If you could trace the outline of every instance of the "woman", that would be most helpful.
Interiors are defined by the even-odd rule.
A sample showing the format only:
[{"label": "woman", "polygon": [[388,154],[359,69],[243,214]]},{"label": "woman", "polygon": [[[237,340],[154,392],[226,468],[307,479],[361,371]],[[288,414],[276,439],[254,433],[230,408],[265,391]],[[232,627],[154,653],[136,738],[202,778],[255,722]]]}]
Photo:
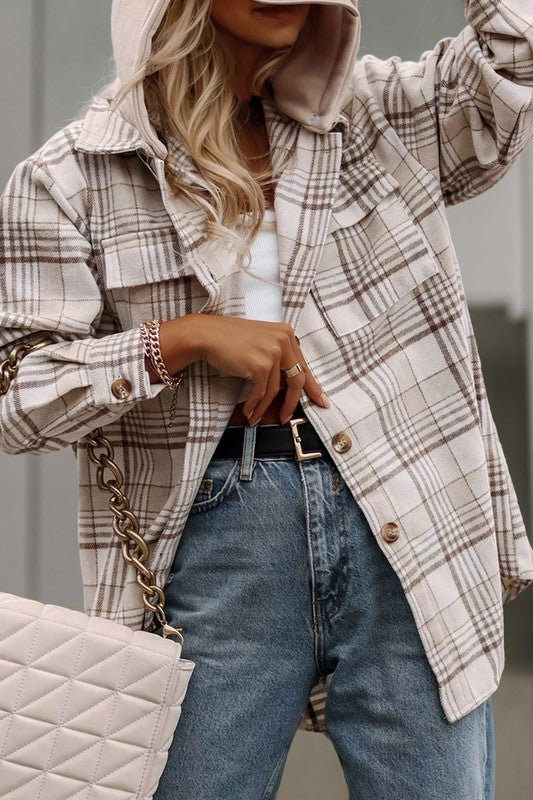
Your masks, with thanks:
[{"label": "woman", "polygon": [[[487,400],[458,266],[442,208],[489,189],[506,171],[533,134],[533,16],[526,0],[468,0],[467,27],[456,39],[443,39],[417,63],[368,56],[356,61],[360,20],[353,0],[276,4],[266,0],[114,0],[112,16],[117,79],[104,96],[94,99],[83,119],[66,127],[14,171],[2,203],[1,354],[32,331],[53,333],[57,343],[26,356],[12,389],[0,404],[2,448],[7,452],[46,452],[77,442],[96,427],[104,425],[125,473],[132,506],[142,517],[157,577],[165,583],[169,617],[184,630],[183,656],[196,662],[156,800],[264,800],[274,797],[296,727],[327,732],[339,756],[352,799],[485,800],[493,796],[491,699],[503,667],[502,606],[533,581],[533,557]],[[87,611],[153,630],[135,581],[112,544],[108,511],[81,442],[78,449],[80,497],[79,536]]]}]

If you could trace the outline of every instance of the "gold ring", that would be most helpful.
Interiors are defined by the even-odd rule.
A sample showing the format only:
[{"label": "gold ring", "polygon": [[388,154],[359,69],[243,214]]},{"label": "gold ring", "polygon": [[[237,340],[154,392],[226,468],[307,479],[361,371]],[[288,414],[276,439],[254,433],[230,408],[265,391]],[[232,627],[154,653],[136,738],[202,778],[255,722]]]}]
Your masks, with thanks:
[{"label": "gold ring", "polygon": [[285,372],[286,378],[290,378],[294,377],[304,370],[298,361],[294,366],[288,369],[282,371],[284,371]]}]

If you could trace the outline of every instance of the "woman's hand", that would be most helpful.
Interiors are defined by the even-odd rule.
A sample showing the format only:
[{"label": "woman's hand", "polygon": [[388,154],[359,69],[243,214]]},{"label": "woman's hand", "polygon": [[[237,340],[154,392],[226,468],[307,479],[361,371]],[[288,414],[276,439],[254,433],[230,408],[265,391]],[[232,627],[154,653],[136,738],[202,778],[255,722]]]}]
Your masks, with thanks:
[{"label": "woman's hand", "polygon": [[329,407],[329,402],[309,370],[291,325],[218,315],[190,314],[162,324],[160,334],[162,355],[168,370],[173,373],[196,360],[203,360],[222,373],[247,379],[251,382],[251,391],[242,409],[252,425],[258,422],[282,386],[282,372],[300,362],[303,371],[292,378],[283,377],[286,383],[285,397],[280,412],[280,419],[283,423],[291,417],[304,390],[312,401],[323,407]]}]

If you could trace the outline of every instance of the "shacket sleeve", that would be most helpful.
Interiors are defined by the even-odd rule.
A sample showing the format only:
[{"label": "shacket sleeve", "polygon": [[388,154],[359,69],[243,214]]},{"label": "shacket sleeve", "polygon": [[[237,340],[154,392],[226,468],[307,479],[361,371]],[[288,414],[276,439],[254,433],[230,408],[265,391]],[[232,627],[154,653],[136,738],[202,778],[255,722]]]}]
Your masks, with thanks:
[{"label": "shacket sleeve", "polygon": [[440,180],[446,204],[451,205],[481,193],[499,180],[526,146],[533,132],[533,0],[466,0],[466,17],[468,24],[457,37],[442,39],[432,50],[424,52],[418,62],[403,61],[397,56],[384,61],[371,56],[364,56],[361,61],[372,94],[407,149]]},{"label": "shacket sleeve", "polygon": [[15,169],[0,201],[0,362],[15,344],[35,332],[51,335],[57,342],[25,356],[9,391],[0,398],[0,447],[7,453],[50,452],[71,444],[96,428],[116,420],[140,401],[156,396],[165,385],[151,384],[145,368],[142,341],[138,329],[103,334],[104,303],[93,261],[93,252],[87,223],[43,167],[29,159]]}]

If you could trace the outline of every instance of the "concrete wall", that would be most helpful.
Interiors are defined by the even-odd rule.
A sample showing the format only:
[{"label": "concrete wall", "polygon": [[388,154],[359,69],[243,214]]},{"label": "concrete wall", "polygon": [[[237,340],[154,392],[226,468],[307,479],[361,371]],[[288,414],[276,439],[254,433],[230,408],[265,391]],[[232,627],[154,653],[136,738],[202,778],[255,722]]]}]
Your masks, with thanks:
[{"label": "concrete wall", "polygon": [[[4,184],[14,166],[77,114],[79,107],[108,76],[111,50],[108,28],[109,0],[3,0],[0,11],[0,106],[4,112],[0,117],[0,184]],[[503,342],[506,313],[511,326],[504,361],[523,373],[531,352],[529,272],[531,193],[533,170],[529,153],[498,186],[480,198],[450,210],[449,216],[464,274],[466,289],[482,335],[495,403],[501,410],[501,427],[513,452],[511,467],[520,488],[525,513],[529,512],[528,440],[529,386],[533,380],[533,370],[527,370],[528,377],[518,388],[521,412],[516,414],[498,368],[497,348],[491,348],[492,306],[502,306],[498,342]],[[76,505],[74,460],[70,451],[44,457],[0,457],[0,482],[1,531],[0,589],[80,608],[81,596],[76,537]],[[385,57],[394,54],[414,60],[440,38],[457,33],[464,24],[462,0],[361,0],[363,23],[362,51]],[[339,765],[325,737],[299,733],[293,743],[280,794],[282,800],[342,799],[346,792]],[[525,800],[531,780],[525,758],[516,769],[517,756],[533,736],[530,723],[513,741],[509,752],[502,747],[500,778],[509,798]],[[528,601],[518,601],[522,610],[510,619],[510,641],[516,640],[516,663],[526,671],[529,650],[524,652],[523,641],[530,641]],[[513,343],[517,334],[523,347]],[[514,720],[508,734],[517,730]],[[507,698],[520,699],[511,692]]]}]

